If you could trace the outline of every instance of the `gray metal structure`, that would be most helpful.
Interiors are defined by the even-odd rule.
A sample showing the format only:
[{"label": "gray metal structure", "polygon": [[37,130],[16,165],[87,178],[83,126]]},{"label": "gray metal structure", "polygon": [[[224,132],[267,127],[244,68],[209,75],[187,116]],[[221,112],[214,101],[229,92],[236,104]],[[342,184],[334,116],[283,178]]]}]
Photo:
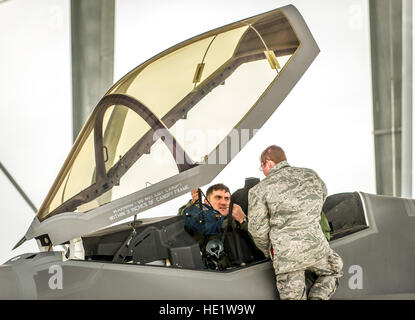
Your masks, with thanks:
[{"label": "gray metal structure", "polygon": [[377,194],[412,197],[412,1],[401,0],[397,1],[391,0],[369,0],[371,40],[372,76],[374,136],[376,179],[376,190]]},{"label": "gray metal structure", "polygon": [[414,200],[360,193],[363,208],[368,228],[332,241],[330,246],[344,259],[344,275],[339,282],[339,287],[334,297],[336,299],[415,299],[415,279],[413,272],[415,265],[415,253],[413,249],[415,244],[415,238],[413,231],[415,224],[415,204]]},{"label": "gray metal structure", "polygon": [[72,89],[73,111],[73,139],[75,140],[85,122],[96,104],[100,98],[113,83],[114,47],[114,27],[115,5],[114,0],[81,1],[77,0],[71,0],[71,33],[72,55]]},{"label": "gray metal structure", "polygon": [[[182,168],[179,173],[139,191],[84,212],[70,212],[63,209],[75,207],[93,197],[87,188],[56,208],[47,211],[47,215],[36,217],[22,240],[37,239],[42,252],[24,254],[11,259],[0,267],[0,299],[230,299],[278,299],[273,269],[269,260],[256,261],[245,266],[236,267],[223,271],[215,271],[193,267],[184,266],[180,261],[191,262],[198,259],[199,252],[191,258],[184,253],[194,251],[196,241],[185,233],[183,217],[177,217],[155,220],[138,219],[137,224],[141,231],[136,231],[135,225],[107,226],[186,193],[194,188],[208,184],[231,160],[245,145],[239,141],[236,153],[232,152],[230,144],[225,143],[230,137],[226,137],[219,144],[230,156],[225,164],[218,163],[216,149],[208,155],[205,162]],[[408,200],[362,193],[332,195],[327,201],[324,209],[332,228],[332,247],[344,258],[344,275],[334,298],[380,298],[384,297],[415,298],[415,281],[411,274],[415,268],[415,236],[412,231],[415,226],[415,206],[413,200]],[[252,23],[265,20],[270,26],[270,17],[286,18],[295,32],[300,44],[291,58],[254,106],[235,126],[235,130],[260,128],[277,108],[318,54],[319,50],[301,15],[293,6],[287,6],[240,22]],[[93,191],[98,195],[114,185],[110,178],[111,170],[101,175],[99,167],[104,165],[100,131],[94,137],[97,167],[93,174],[97,176]],[[155,255],[168,254],[174,265],[153,265],[134,253],[141,244],[156,234],[161,240],[152,242]],[[128,237],[120,242],[130,250],[133,257],[132,263],[118,263],[118,258],[117,241],[113,240],[120,230],[133,235],[134,249]],[[79,237],[83,239],[86,259],[72,259],[73,252],[51,251],[54,245],[64,245]],[[103,104],[111,99],[135,109],[134,101],[121,95],[107,94],[96,107],[98,114]],[[128,153],[119,159],[127,171],[130,164]],[[173,240],[181,237],[186,244],[178,248],[172,248]],[[148,198],[160,199],[145,207],[141,206]],[[173,223],[175,227],[172,239],[166,238]],[[60,269],[61,284],[55,282],[55,270],[59,274]],[[147,119],[153,119],[150,113],[146,112]],[[361,274],[349,274],[356,269]],[[200,86],[199,90],[205,91],[206,86]],[[159,122],[154,118],[154,124],[159,126]],[[214,30],[206,35],[216,34]]]},{"label": "gray metal structure", "polygon": [[[26,253],[10,260],[0,267],[0,299],[7,299],[202,299],[230,299],[241,300],[264,299],[277,299],[272,263],[268,260],[223,272],[147,265],[123,264],[99,261],[62,260],[62,252]],[[359,197],[363,207],[367,228],[331,241],[331,245],[344,259],[344,275],[340,280],[334,299],[415,299],[415,279],[412,274],[415,267],[415,236],[412,231],[415,227],[415,204],[413,200],[359,193]],[[63,281],[62,289],[51,289],[48,285],[53,274],[49,271],[57,266],[62,267]]]},{"label": "gray metal structure", "polygon": [[403,0],[402,13],[403,11],[402,32],[402,77],[403,81],[402,86],[402,139],[402,197],[412,198],[412,166],[413,156],[412,145],[413,127],[412,123],[413,117],[413,14],[412,16],[413,6],[412,0]]}]

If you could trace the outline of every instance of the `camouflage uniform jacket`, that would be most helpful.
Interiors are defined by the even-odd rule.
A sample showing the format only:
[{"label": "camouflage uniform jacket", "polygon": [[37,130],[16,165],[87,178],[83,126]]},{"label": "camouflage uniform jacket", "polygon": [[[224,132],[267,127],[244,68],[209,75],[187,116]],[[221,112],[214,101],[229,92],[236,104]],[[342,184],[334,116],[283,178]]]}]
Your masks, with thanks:
[{"label": "camouflage uniform jacket", "polygon": [[329,254],[331,250],[320,225],[322,207],[327,194],[326,186],[314,171],[310,169],[291,167],[285,160],[274,166],[269,172],[268,176],[250,190],[248,199],[249,207],[249,214],[248,229],[258,248],[268,257],[272,245],[274,253],[273,263],[276,274],[291,272],[304,269],[316,263]]}]

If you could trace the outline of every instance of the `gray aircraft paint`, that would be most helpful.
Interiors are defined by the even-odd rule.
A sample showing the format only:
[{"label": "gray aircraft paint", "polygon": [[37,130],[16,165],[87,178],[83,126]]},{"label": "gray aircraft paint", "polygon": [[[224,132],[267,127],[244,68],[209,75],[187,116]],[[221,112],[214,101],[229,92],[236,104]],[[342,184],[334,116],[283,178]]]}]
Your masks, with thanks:
[{"label": "gray aircraft paint", "polygon": [[[170,267],[111,263],[107,262],[67,260],[62,262],[62,252],[41,252],[34,255],[30,253],[21,255],[19,259],[10,260],[0,267],[0,299],[228,299],[230,295],[236,300],[265,299],[276,299],[275,276],[270,261],[265,261],[249,266],[224,272],[182,269]],[[404,199],[360,193],[366,204],[367,216],[373,223],[369,228],[333,241],[332,245],[344,260],[344,275],[340,280],[340,284],[334,296],[335,299],[413,299],[415,295],[415,279],[412,274],[415,269],[415,235],[413,231],[415,227],[414,211],[408,211]],[[50,277],[49,268],[55,265],[61,266],[63,271],[63,290],[51,290],[48,285]],[[349,268],[354,265],[361,266],[363,275],[363,285],[361,289],[349,287],[349,281],[355,274],[348,273]],[[373,231],[373,225],[377,225],[377,230]]]}]

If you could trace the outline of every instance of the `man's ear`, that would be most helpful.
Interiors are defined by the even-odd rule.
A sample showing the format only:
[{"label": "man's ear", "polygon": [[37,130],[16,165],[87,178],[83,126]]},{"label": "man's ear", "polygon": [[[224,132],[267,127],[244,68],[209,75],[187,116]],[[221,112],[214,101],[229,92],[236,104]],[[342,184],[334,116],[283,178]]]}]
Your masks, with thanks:
[{"label": "man's ear", "polygon": [[209,204],[206,198],[204,199],[204,203],[208,205]]}]

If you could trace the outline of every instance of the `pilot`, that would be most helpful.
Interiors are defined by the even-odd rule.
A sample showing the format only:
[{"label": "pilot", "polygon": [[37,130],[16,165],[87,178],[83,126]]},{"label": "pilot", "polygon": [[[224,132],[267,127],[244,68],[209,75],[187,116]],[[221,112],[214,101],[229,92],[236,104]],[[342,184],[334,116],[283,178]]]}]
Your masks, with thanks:
[{"label": "pilot", "polygon": [[[207,204],[211,204],[213,208],[219,212],[225,218],[229,212],[229,208],[231,200],[231,196],[229,188],[225,185],[220,183],[208,187],[206,194],[207,200],[203,201]],[[206,250],[206,245],[212,240],[222,240],[222,235],[228,224],[228,219],[223,219],[221,227],[221,234],[215,235],[204,235],[191,229],[191,234],[199,244],[202,254],[205,254]],[[245,214],[239,205],[235,204],[234,203],[232,212],[233,222],[233,227],[247,232],[248,227],[247,218]],[[191,191],[192,199],[186,204],[179,208],[178,215],[183,215],[186,208],[190,207],[192,205],[198,201],[198,189],[196,189]],[[219,259],[219,269],[224,269],[230,266],[229,262],[225,254]]]},{"label": "pilot", "polygon": [[260,156],[261,169],[266,177],[249,191],[248,202],[249,219],[248,229],[257,246],[267,257],[272,256],[277,282],[277,288],[281,299],[307,299],[305,279],[305,271],[316,273],[317,277],[309,292],[308,299],[315,299],[328,300],[334,293],[338,285],[338,278],[342,276],[342,270],[343,262],[339,255],[331,249],[320,226],[321,210],[328,191],[324,183],[313,170],[304,168],[291,167],[282,148],[274,145],[265,149]]}]

